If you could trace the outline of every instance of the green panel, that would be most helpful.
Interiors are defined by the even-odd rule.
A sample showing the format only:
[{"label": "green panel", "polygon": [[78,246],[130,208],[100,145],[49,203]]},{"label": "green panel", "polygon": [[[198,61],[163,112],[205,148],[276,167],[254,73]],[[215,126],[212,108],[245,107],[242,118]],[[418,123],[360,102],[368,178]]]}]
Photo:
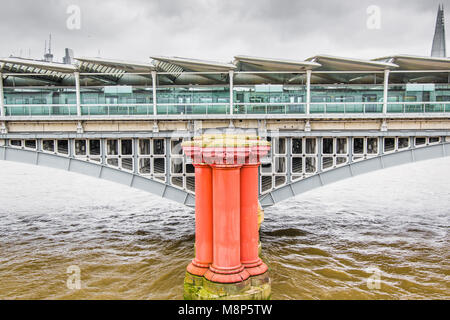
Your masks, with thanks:
[{"label": "green panel", "polygon": [[388,104],[387,107],[387,113],[402,113],[403,111],[403,104]]},{"label": "green panel", "polygon": [[310,113],[324,113],[325,111],[325,104],[314,104],[316,105],[311,105],[310,108]]},{"label": "green panel", "polygon": [[364,111],[364,105],[362,104],[353,104],[349,105],[346,105],[345,108],[345,113],[363,113]]}]

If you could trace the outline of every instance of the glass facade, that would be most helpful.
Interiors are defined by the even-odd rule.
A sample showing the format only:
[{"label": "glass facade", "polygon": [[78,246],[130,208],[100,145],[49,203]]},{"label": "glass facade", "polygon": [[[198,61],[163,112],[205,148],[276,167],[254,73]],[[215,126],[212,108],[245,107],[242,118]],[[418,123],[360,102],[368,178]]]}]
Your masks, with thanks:
[{"label": "glass facade", "polygon": [[305,113],[306,107],[306,86],[267,85],[255,85],[251,86],[236,86],[233,88],[234,102],[234,113],[241,114],[275,114],[298,113]]},{"label": "glass facade", "polygon": [[311,113],[381,113],[383,109],[383,103],[384,89],[383,85],[311,85]]},{"label": "glass facade", "polygon": [[388,93],[388,103],[387,112],[392,113],[430,112],[450,112],[450,84],[399,84],[397,85],[390,85]]},{"label": "glass facade", "polygon": [[[241,74],[237,72],[232,91],[233,107],[232,113],[237,115],[252,114],[306,114],[308,97],[304,74],[291,75],[267,74]],[[156,93],[156,112],[160,115],[185,115],[230,114],[230,88],[228,79],[223,74],[196,76],[180,74],[179,78],[190,84],[167,84],[171,78],[167,75],[161,75],[155,89]],[[123,84],[126,74],[119,78],[105,74],[103,80],[104,84],[93,75],[89,77],[82,75],[80,81],[80,115],[154,115],[154,93],[150,75],[141,75],[138,82],[133,82],[137,76],[129,77],[129,84]],[[383,78],[378,74],[340,74],[333,79],[342,78],[342,83],[316,84],[320,81],[331,82],[326,73],[313,74],[314,83],[310,87],[310,100],[309,109],[311,114],[356,113],[382,113],[384,104],[384,91]],[[6,116],[50,116],[54,115],[69,116],[77,116],[77,98],[74,77],[69,75],[62,85],[45,85],[32,77],[12,77],[13,83],[4,84],[4,105]],[[387,96],[387,113],[423,113],[450,112],[450,84],[444,78],[441,83],[425,83],[429,75],[409,73],[391,75]],[[201,77],[205,81],[216,82],[222,81],[224,85],[204,84],[190,81]]]}]

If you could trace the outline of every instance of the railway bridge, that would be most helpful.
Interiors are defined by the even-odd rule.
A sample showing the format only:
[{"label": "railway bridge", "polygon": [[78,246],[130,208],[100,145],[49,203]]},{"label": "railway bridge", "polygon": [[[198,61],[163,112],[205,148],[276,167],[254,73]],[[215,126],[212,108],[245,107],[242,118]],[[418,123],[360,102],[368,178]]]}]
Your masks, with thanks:
[{"label": "railway bridge", "polygon": [[[68,64],[11,57],[0,60],[0,159],[58,168],[113,181],[146,191],[191,207],[195,207],[196,170],[191,158],[185,155],[181,144],[203,134],[229,133],[256,136],[271,143],[271,150],[260,159],[261,164],[258,169],[258,198],[261,205],[267,207],[311,189],[364,173],[407,163],[450,155],[450,58],[397,55],[368,60],[319,55],[305,60],[295,60],[237,56],[229,63],[174,57],[152,57],[152,62],[144,63],[96,58],[76,57],[76,62]],[[256,278],[243,286],[252,298],[267,297],[267,278]],[[189,278],[193,296],[199,293],[192,289],[200,278]],[[234,291],[207,284],[211,290],[224,290],[232,295]]]}]

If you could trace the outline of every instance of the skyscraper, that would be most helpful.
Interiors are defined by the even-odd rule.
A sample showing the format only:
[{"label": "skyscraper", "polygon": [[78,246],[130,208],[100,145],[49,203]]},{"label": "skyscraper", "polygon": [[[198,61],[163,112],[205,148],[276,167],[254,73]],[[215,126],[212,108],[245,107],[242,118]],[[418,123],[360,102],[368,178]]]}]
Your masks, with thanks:
[{"label": "skyscraper", "polygon": [[446,57],[446,51],[445,32],[444,9],[443,4],[439,6],[436,23],[435,32],[433,42],[431,56],[434,57]]}]

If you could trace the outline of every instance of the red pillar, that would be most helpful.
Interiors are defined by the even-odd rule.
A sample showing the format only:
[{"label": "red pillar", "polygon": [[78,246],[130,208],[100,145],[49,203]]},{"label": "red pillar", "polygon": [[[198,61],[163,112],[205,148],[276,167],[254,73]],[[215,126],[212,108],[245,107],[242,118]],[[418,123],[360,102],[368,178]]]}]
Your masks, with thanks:
[{"label": "red pillar", "polygon": [[189,266],[188,264],[187,271],[194,275],[203,276],[212,262],[213,258],[213,234],[212,181],[212,170],[210,166],[205,164],[194,164],[195,170],[195,192],[196,190],[195,207],[195,257]]},{"label": "red pillar", "polygon": [[258,171],[259,163],[254,164],[244,164],[241,169],[240,184],[240,242],[241,262],[245,267],[251,276],[259,275],[265,273],[268,269],[267,265],[262,262],[258,255],[258,244],[259,240],[258,223],[258,218],[257,214],[258,208]]},{"label": "red pillar", "polygon": [[248,279],[249,273],[245,270],[241,263],[240,256],[240,171],[241,165],[212,165],[213,169],[213,262],[209,269],[205,274],[205,278],[213,282],[226,283],[235,283]]}]

